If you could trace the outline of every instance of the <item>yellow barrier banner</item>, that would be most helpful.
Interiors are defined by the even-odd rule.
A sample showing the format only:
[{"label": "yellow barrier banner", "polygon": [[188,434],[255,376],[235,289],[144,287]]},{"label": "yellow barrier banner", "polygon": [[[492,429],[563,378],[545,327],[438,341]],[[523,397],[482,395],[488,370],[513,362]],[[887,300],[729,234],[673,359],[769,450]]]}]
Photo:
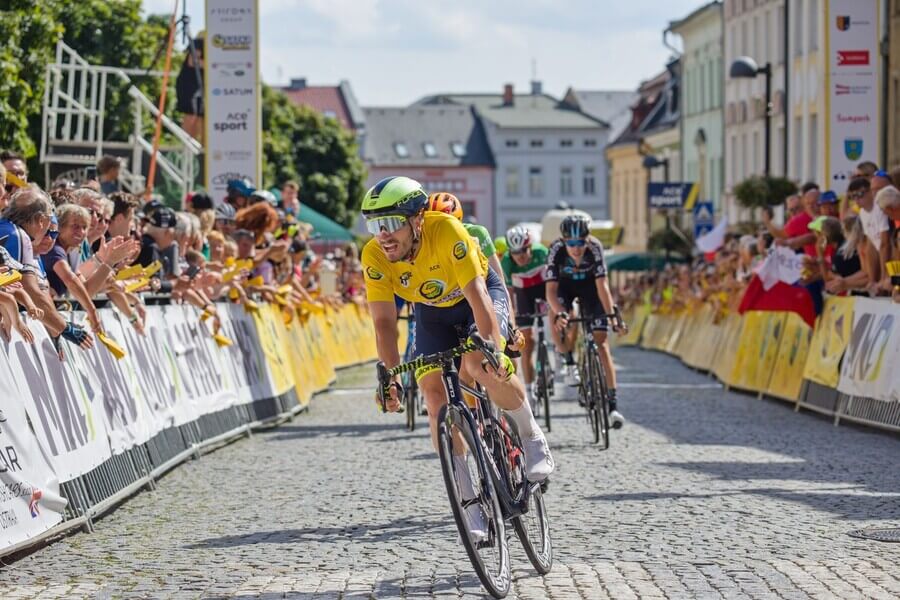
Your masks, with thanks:
[{"label": "yellow barrier banner", "polygon": [[799,315],[793,312],[786,313],[784,331],[766,393],[771,396],[791,401],[798,401],[804,377],[804,366],[807,361],[813,331]]},{"label": "yellow barrier banner", "polygon": [[629,311],[625,318],[629,326],[629,332],[624,336],[618,337],[615,345],[630,346],[637,345],[641,340],[643,330],[650,310],[645,306],[641,306]]},{"label": "yellow barrier banner", "polygon": [[719,338],[711,365],[712,370],[718,379],[727,385],[731,385],[731,377],[738,348],[743,321],[738,313],[729,313],[722,323],[722,332]]},{"label": "yellow barrier banner", "polygon": [[294,383],[288,358],[286,347],[278,329],[278,322],[281,318],[280,314],[276,314],[272,305],[262,304],[258,311],[253,313],[253,319],[256,324],[260,342],[270,374],[275,393],[279,395],[286,393],[293,387]]},{"label": "yellow barrier banner", "polygon": [[848,345],[853,324],[853,313],[854,299],[849,297],[828,297],[811,340],[808,355],[803,374],[805,378],[831,388],[836,388],[839,381],[839,369],[840,361]]}]

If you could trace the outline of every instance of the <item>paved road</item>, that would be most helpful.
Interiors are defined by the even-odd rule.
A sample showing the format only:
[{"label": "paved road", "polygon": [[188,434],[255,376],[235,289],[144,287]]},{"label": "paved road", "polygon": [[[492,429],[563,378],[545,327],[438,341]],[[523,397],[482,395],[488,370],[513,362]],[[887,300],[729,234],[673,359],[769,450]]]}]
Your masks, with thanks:
[{"label": "paved road", "polygon": [[[854,539],[847,532],[861,527],[900,525],[900,439],[831,424],[808,414],[794,414],[785,404],[727,392],[666,356],[624,348],[615,356],[622,369],[622,406],[630,424],[615,436],[610,451],[600,452],[586,443],[588,429],[574,402],[559,402],[551,441],[559,467],[548,496],[557,561],[548,577],[535,577],[517,543],[512,543],[516,579],[510,598],[900,597],[900,545]],[[287,426],[237,443],[179,468],[163,479],[155,491],[139,494],[96,525],[96,533],[71,536],[0,570],[0,598],[378,598],[483,597],[455,535],[436,460],[425,432],[405,433],[399,418],[377,415],[361,387],[370,385],[370,368],[343,373],[335,391],[314,400],[313,410]]]}]

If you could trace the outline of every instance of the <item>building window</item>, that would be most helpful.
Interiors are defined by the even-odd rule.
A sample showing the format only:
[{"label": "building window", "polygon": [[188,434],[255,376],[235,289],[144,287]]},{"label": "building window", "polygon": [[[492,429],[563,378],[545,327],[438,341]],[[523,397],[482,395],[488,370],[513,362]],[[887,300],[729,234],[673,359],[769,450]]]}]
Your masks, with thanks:
[{"label": "building window", "polygon": [[572,147],[573,145],[573,140],[569,139],[563,139],[561,140],[560,141],[560,147],[566,147],[564,148]]},{"label": "building window", "polygon": [[520,145],[517,139],[508,139],[504,141],[507,148],[516,148]]},{"label": "building window", "polygon": [[331,110],[323,110],[323,116],[326,118],[336,119],[337,115],[335,111]]},{"label": "building window", "polygon": [[452,152],[454,156],[459,158],[466,156],[466,149],[464,145],[460,142],[451,142],[450,146]]},{"label": "building window", "polygon": [[819,46],[818,42],[819,30],[819,4],[818,0],[809,0],[809,30],[808,34],[809,38],[809,49],[811,52],[817,50]]},{"label": "building window", "polygon": [[507,167],[505,171],[505,179],[506,197],[518,197],[520,194],[519,175],[519,171],[518,167]]},{"label": "building window", "polygon": [[589,138],[584,140],[584,146],[587,147],[596,147],[597,145],[597,140],[592,138]]},{"label": "building window", "polygon": [[560,171],[560,195],[566,197],[573,195],[573,169],[570,167],[562,167]]},{"label": "building window", "polygon": [[399,142],[394,142],[394,150],[396,154],[399,158],[405,158],[409,157],[409,152],[407,147],[405,143]]},{"label": "building window", "polygon": [[530,146],[533,148],[539,148],[543,147],[543,140],[539,139],[532,139],[530,142]]},{"label": "building window", "polygon": [[596,184],[595,167],[585,167],[583,171],[583,192],[585,196],[592,196],[596,195]]},{"label": "building window", "polygon": [[544,194],[544,189],[543,172],[541,167],[533,167],[535,166],[529,168],[529,193],[531,197],[542,197]]},{"label": "building window", "polygon": [[460,200],[461,205],[463,210],[463,214],[467,217],[477,218],[476,204],[474,201]]},{"label": "building window", "polygon": [[437,157],[437,150],[435,146],[432,142],[424,142],[422,145],[425,156],[430,158]]}]

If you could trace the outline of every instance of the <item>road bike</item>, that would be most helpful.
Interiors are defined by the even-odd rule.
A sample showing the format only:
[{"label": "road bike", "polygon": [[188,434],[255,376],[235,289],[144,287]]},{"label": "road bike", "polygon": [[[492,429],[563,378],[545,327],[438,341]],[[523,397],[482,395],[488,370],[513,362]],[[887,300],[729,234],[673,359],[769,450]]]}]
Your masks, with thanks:
[{"label": "road bike", "polygon": [[544,318],[547,313],[544,309],[546,303],[539,299],[535,301],[535,313],[518,315],[522,318],[532,319],[534,323],[533,330],[537,335],[535,346],[537,353],[535,367],[536,393],[532,399],[532,408],[536,418],[543,416],[546,432],[551,431],[551,422],[550,399],[555,393],[554,383],[555,375],[550,359],[550,343],[547,339],[545,322]]},{"label": "road bike", "polygon": [[[549,520],[544,501],[547,483],[532,483],[527,480],[523,450],[514,423],[506,418],[490,401],[482,389],[461,384],[455,363],[456,359],[469,352],[480,351],[489,365],[496,369],[500,365],[492,345],[474,333],[466,343],[450,350],[418,358],[389,369],[380,361],[377,366],[382,411],[385,407],[393,376],[425,367],[440,366],[448,403],[441,408],[438,418],[438,448],[444,480],[456,524],[471,564],[484,587],[494,598],[504,598],[508,593],[512,582],[506,523],[511,523],[531,563],[540,574],[547,574],[552,567],[553,552],[549,528]],[[463,498],[457,464],[453,459],[454,437],[466,448],[465,461],[475,493],[474,498]],[[487,536],[483,539],[473,537],[468,528],[466,512],[471,506],[479,506],[487,524]],[[474,407],[468,406],[462,395],[463,389],[475,399]]]},{"label": "road bike", "polygon": [[[411,432],[415,430],[416,424],[416,416],[425,414],[423,397],[417,383],[414,372],[403,373],[403,396],[404,412],[406,416],[406,429]],[[402,360],[406,362],[412,359],[414,353],[415,339],[415,319],[412,311],[407,315],[398,317],[398,320],[406,320],[408,324],[406,346]]]},{"label": "road bike", "polygon": [[[610,441],[609,436],[610,425],[609,420],[609,403],[608,388],[605,374],[602,363],[599,359],[599,349],[594,339],[591,325],[597,317],[590,317],[568,318],[568,324],[581,324],[581,339],[580,354],[578,358],[578,368],[580,379],[578,386],[579,400],[581,405],[586,409],[594,443],[599,445],[602,450],[608,449]],[[618,313],[610,315],[603,315],[607,318],[618,318]]]}]

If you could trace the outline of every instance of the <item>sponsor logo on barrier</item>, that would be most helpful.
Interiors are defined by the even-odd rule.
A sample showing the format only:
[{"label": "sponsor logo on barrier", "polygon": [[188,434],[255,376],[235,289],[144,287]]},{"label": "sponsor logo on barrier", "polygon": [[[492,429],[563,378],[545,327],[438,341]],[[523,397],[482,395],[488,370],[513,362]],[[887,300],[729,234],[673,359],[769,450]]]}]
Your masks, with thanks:
[{"label": "sponsor logo on barrier", "polygon": [[845,358],[844,374],[855,380],[872,383],[879,379],[884,363],[884,358],[891,332],[894,327],[894,315],[876,315],[867,313],[860,316],[859,320],[855,325]]}]

